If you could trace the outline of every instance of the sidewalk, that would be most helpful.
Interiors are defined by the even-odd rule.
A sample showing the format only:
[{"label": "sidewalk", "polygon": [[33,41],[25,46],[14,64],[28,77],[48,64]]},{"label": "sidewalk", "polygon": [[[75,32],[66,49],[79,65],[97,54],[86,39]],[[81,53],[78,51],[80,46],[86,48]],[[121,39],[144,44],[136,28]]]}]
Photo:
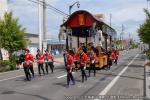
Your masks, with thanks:
[{"label": "sidewalk", "polygon": [[143,100],[150,100],[150,66],[147,65],[148,60],[147,62],[146,60],[145,70],[144,73],[145,71],[144,75],[145,73],[144,78],[145,76],[144,80],[145,78],[144,83],[144,89],[145,93],[144,94],[146,98]]},{"label": "sidewalk", "polygon": [[63,65],[64,64],[64,60],[63,57],[57,57],[59,58],[54,58],[54,65]]}]

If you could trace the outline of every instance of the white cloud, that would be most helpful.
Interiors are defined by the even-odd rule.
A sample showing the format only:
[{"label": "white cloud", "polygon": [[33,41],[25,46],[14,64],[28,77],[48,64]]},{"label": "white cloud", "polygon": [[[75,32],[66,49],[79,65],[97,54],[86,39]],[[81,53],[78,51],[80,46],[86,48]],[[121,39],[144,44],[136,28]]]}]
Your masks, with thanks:
[{"label": "white cloud", "polygon": [[140,4],[136,5],[126,8],[116,11],[112,12],[113,16],[113,19],[118,22],[120,23],[124,22],[128,20],[132,20],[136,21],[143,20],[144,17],[145,19],[145,15],[143,11],[144,5]]},{"label": "white cloud", "polygon": [[[104,13],[106,16],[106,21],[109,22],[109,14],[112,13],[112,22],[113,26],[118,32],[119,34],[121,31],[121,24],[125,24],[126,30],[125,29],[126,32],[135,33],[132,35],[136,35],[136,32],[138,25],[142,23],[145,17],[145,14],[143,13],[143,9],[146,5],[144,1],[142,0],[101,0],[79,0],[80,2],[80,9],[84,9],[94,14],[97,13]],[[38,8],[37,4],[32,3],[27,0],[10,0],[13,1],[9,4],[9,8],[14,12],[14,15],[20,19],[20,23],[27,28],[27,32],[37,33],[37,10]],[[60,24],[62,24],[62,22],[63,16],[51,10],[47,10],[47,30],[49,34],[50,35],[55,37],[58,33]],[[68,11],[69,5],[73,4],[76,0],[46,0],[48,3],[63,11],[68,13]],[[78,8],[76,7],[75,6],[72,10],[72,12],[79,9]]]}]

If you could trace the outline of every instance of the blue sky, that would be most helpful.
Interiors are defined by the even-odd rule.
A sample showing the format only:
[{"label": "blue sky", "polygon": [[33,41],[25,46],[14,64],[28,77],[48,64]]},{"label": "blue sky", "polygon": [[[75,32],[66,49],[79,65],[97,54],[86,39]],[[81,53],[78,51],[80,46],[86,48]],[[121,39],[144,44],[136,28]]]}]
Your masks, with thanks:
[{"label": "blue sky", "polygon": [[[80,4],[80,8],[78,8],[75,6],[73,7],[72,12],[73,12],[77,10],[86,10],[93,14],[102,13],[105,15],[105,20],[108,24],[109,22],[109,15],[111,12],[112,16],[112,26],[117,30],[118,36],[121,32],[121,25],[124,24],[125,28],[125,32],[124,37],[128,38],[130,32],[132,34],[130,35],[136,39],[138,39],[138,35],[137,30],[140,24],[142,24],[145,18],[145,14],[143,12],[143,8],[146,8],[146,0],[79,0]],[[36,34],[38,33],[37,29],[38,25],[37,22],[38,8],[37,4],[35,4],[27,0],[10,0],[10,2],[8,6],[11,11],[13,11],[15,17],[18,17],[19,19],[20,24],[21,24],[25,27],[27,32]],[[57,38],[57,36],[59,32],[59,27],[62,22],[63,16],[53,11],[48,9],[47,12],[47,29],[48,37],[52,38],[53,37]],[[50,4],[59,9],[67,13],[68,13],[68,11],[69,5],[73,4],[73,3],[78,0],[46,0],[48,4]]]}]

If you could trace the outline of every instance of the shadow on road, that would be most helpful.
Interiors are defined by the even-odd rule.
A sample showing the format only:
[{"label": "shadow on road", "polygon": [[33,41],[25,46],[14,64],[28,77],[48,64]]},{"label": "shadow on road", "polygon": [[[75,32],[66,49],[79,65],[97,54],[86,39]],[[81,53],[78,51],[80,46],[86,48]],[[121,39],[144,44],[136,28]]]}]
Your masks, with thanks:
[{"label": "shadow on road", "polygon": [[66,87],[66,84],[64,83],[55,83],[52,85],[58,85],[64,87]]},{"label": "shadow on road", "polygon": [[31,96],[44,100],[53,100],[39,95],[30,94],[21,92],[13,91],[6,91],[4,92],[0,93],[6,95],[15,94],[19,94],[24,95]]}]

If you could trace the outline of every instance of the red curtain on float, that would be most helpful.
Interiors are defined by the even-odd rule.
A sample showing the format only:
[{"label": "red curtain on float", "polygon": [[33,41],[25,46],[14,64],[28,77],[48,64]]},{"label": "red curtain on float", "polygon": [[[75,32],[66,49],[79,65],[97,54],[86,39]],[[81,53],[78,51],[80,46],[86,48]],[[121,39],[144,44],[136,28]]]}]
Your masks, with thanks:
[{"label": "red curtain on float", "polygon": [[83,14],[85,13],[81,14],[77,14],[72,17],[67,24],[68,27],[73,28],[82,27],[86,27],[93,26],[94,21],[92,17],[93,16],[91,16],[87,14]]}]

